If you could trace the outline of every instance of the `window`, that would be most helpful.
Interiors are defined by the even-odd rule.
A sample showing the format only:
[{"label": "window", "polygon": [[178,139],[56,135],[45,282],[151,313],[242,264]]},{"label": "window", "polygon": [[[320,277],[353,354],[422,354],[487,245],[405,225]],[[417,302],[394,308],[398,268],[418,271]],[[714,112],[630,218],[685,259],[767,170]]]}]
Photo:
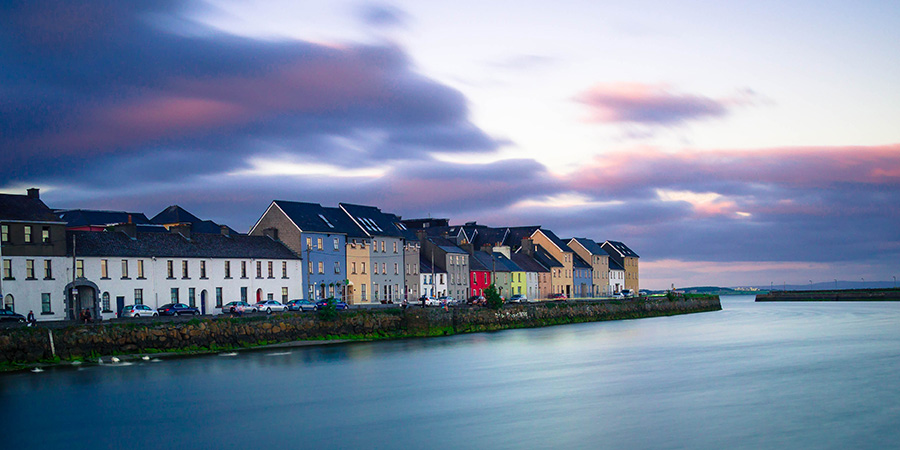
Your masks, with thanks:
[{"label": "window", "polygon": [[182,278],[184,279],[188,279],[189,277],[188,265],[188,261],[183,259],[182,264]]},{"label": "window", "polygon": [[383,239],[380,244],[381,246],[381,251],[383,254],[386,250],[385,249],[385,242]]},{"label": "window", "polygon": [[41,310],[42,314],[52,314],[51,308],[51,304],[50,293],[41,293]]},{"label": "window", "polygon": [[173,279],[174,277],[173,261],[171,260],[167,260],[167,278],[169,279]]},{"label": "window", "polygon": [[308,272],[309,274],[313,274],[313,265],[312,261],[308,261]]},{"label": "window", "polygon": [[241,295],[241,301],[246,302],[248,297],[248,288],[246,287],[241,287],[241,291],[240,289]]},{"label": "window", "polygon": [[189,298],[189,306],[194,307],[196,306],[195,296],[196,292],[195,293],[195,288],[191,287],[193,288],[189,288],[188,294]]},{"label": "window", "polygon": [[361,262],[361,272],[362,274],[366,274],[366,264],[365,262]]},{"label": "window", "polygon": [[393,242],[393,253],[398,253],[398,244],[397,242]]},{"label": "window", "polygon": [[171,299],[171,303],[178,303],[179,301],[179,288],[171,288],[170,291]]},{"label": "window", "polygon": [[382,274],[386,274],[386,263],[382,263],[381,266],[381,272]]},{"label": "window", "polygon": [[105,313],[106,312],[110,311],[110,296],[109,292],[104,292],[101,297],[102,303],[102,309]]},{"label": "window", "polygon": [[310,237],[306,237],[306,246],[307,250],[311,249],[312,245],[312,238]]},{"label": "window", "polygon": [[241,261],[241,278],[247,278],[246,269],[246,261]]},{"label": "window", "polygon": [[267,266],[268,278],[270,279],[274,278],[273,271],[273,263],[272,261],[268,261]]},{"label": "window", "polygon": [[364,284],[363,284],[360,286],[361,290],[361,301],[366,301],[367,297],[366,296],[366,287],[368,287]]},{"label": "window", "polygon": [[334,265],[334,273],[338,274],[339,272],[340,274],[340,262],[335,262]]},{"label": "window", "polygon": [[229,279],[231,278],[230,265],[230,261],[224,261],[224,270],[225,274],[224,278]]},{"label": "window", "polygon": [[128,271],[128,262],[126,259],[122,259],[124,260],[121,260],[122,279],[127,279],[129,278]]},{"label": "window", "polygon": [[26,260],[26,279],[33,280],[35,279],[34,272],[34,260]]},{"label": "window", "polygon": [[137,271],[138,269],[137,278],[139,279],[143,279],[145,278],[144,273],[144,261],[142,260],[138,260],[137,263]]},{"label": "window", "polygon": [[207,278],[206,269],[206,261],[200,261],[200,277],[201,279],[205,279]]},{"label": "window", "polygon": [[141,288],[137,288],[135,289],[134,290],[134,304],[137,305],[143,304],[143,292]]},{"label": "window", "polygon": [[2,232],[0,232],[0,242],[5,243],[9,242],[9,229],[8,225],[2,225],[0,228],[1,230],[2,228]]},{"label": "window", "polygon": [[338,238],[334,238],[333,241],[333,247],[334,251],[338,251],[339,249],[339,240]]},{"label": "window", "polygon": [[101,270],[101,279],[108,279],[108,260],[104,259],[103,258],[100,262]]},{"label": "window", "polygon": [[398,263],[394,263],[394,271],[395,275],[399,274],[399,270]]},{"label": "window", "polygon": [[351,272],[352,274],[356,274],[356,262],[351,262]]},{"label": "window", "polygon": [[257,279],[262,278],[262,268],[261,261],[256,261],[256,277]]},{"label": "window", "polygon": [[217,308],[221,308],[223,304],[223,296],[222,287],[216,287],[216,306]]},{"label": "window", "polygon": [[10,294],[7,294],[4,298],[3,305],[4,309],[12,311],[16,310],[15,309],[14,297]]},{"label": "window", "polygon": [[323,250],[323,240],[321,237],[317,239],[317,246],[318,250]]},{"label": "window", "polygon": [[30,226],[24,226],[24,242],[27,243],[31,243],[33,242],[32,237],[32,227]]},{"label": "window", "polygon": [[320,274],[324,274],[324,262],[320,261],[318,263],[318,273]]},{"label": "window", "polygon": [[281,292],[282,303],[286,303],[288,300],[288,287],[282,287]]},{"label": "window", "polygon": [[287,261],[282,261],[282,277],[283,279],[287,279],[288,277]]},{"label": "window", "polygon": [[51,243],[50,234],[50,227],[48,226],[43,226],[42,229],[42,243],[47,244]]},{"label": "window", "polygon": [[84,260],[76,260],[76,265],[75,272],[76,278],[84,278]]},{"label": "window", "polygon": [[51,280],[53,279],[52,274],[52,261],[50,260],[44,260],[44,279],[47,280]]},{"label": "window", "polygon": [[270,301],[274,300],[274,296],[273,293],[267,293],[267,300]]}]

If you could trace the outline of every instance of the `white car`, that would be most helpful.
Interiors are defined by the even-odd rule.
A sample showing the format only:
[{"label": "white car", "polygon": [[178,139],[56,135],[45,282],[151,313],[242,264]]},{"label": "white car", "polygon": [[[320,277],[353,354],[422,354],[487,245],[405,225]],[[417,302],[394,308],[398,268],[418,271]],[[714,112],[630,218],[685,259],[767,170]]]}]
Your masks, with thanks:
[{"label": "white car", "polygon": [[284,305],[277,301],[273,300],[265,300],[267,301],[262,301],[255,304],[254,307],[257,311],[264,312],[270,314],[274,311],[282,312],[288,310],[288,306]]},{"label": "white car", "polygon": [[432,306],[437,307],[441,306],[441,302],[438,299],[430,297],[426,297],[425,302],[425,306]]},{"label": "white car", "polygon": [[522,294],[516,294],[512,296],[511,296],[508,301],[510,303],[527,303],[529,302],[528,297]]},{"label": "white car", "polygon": [[138,318],[139,317],[154,317],[158,316],[158,313],[147,305],[140,304],[136,305],[129,305],[124,307],[120,315],[121,318],[130,317]]},{"label": "white car", "polygon": [[246,302],[238,301],[233,301],[227,303],[223,305],[221,309],[223,314],[230,313],[234,314],[251,313],[257,311],[255,307],[251,305]]}]

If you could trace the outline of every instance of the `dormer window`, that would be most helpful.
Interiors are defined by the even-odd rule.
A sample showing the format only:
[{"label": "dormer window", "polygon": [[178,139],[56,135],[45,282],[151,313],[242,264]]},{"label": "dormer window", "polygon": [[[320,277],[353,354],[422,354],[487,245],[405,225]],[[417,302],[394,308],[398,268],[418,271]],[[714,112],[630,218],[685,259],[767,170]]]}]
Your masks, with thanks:
[{"label": "dormer window", "polygon": [[318,217],[330,228],[334,228],[334,227],[327,219],[324,215],[320,214],[318,214]]}]

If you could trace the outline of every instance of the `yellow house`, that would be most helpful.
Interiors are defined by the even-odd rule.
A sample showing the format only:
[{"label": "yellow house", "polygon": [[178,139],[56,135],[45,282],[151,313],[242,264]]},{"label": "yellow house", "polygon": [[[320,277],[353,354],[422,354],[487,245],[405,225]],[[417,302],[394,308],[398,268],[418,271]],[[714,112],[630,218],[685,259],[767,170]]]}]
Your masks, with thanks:
[{"label": "yellow house", "polygon": [[367,288],[371,283],[370,269],[371,270],[369,246],[370,248],[371,244],[367,239],[361,238],[349,238],[346,245],[347,265],[347,278],[348,280],[347,291],[345,298],[348,304],[363,304],[372,302],[372,296],[370,292],[367,292]]},{"label": "yellow house", "polygon": [[554,294],[565,294],[568,298],[573,295],[573,252],[565,242],[564,242],[551,231],[544,229],[536,229],[530,237],[534,244],[539,246],[549,253],[554,259],[560,263],[561,267],[557,268],[551,268],[551,288]]}]

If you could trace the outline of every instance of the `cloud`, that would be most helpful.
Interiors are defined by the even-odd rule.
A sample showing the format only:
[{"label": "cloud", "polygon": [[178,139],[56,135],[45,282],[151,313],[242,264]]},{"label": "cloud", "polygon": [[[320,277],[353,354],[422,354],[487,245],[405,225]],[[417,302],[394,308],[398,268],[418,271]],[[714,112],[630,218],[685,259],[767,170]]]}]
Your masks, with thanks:
[{"label": "cloud", "polygon": [[610,83],[597,85],[577,96],[576,100],[588,106],[591,110],[591,121],[606,123],[625,123],[656,126],[667,126],[680,125],[690,121],[706,120],[723,117],[728,114],[731,101],[711,98],[700,95],[677,93],[667,86],[636,83]]},{"label": "cloud", "polygon": [[[174,153],[185,152],[213,161],[197,168],[202,175],[246,167],[246,160],[274,149],[295,156],[312,155],[337,166],[366,165],[385,160],[429,159],[432,152],[492,152],[501,144],[470,122],[466,100],[460,92],[415,72],[404,50],[393,45],[332,45],[292,40],[265,41],[222,34],[210,29],[200,34],[196,23],[188,25],[192,33],[178,33],[175,24],[191,23],[182,15],[201,6],[193,1],[148,2],[26,2],[4,5],[0,41],[10,44],[2,49],[0,120],[0,179],[7,185],[34,180],[65,180],[94,175],[108,183],[131,186],[144,180],[175,179],[183,174],[176,168],[166,168]],[[114,167],[141,159],[141,170],[126,174]]]},{"label": "cloud", "polygon": [[398,8],[384,4],[369,3],[361,6],[358,11],[361,21],[366,25],[385,28],[401,27],[405,27],[408,21],[408,17],[406,13]]}]

